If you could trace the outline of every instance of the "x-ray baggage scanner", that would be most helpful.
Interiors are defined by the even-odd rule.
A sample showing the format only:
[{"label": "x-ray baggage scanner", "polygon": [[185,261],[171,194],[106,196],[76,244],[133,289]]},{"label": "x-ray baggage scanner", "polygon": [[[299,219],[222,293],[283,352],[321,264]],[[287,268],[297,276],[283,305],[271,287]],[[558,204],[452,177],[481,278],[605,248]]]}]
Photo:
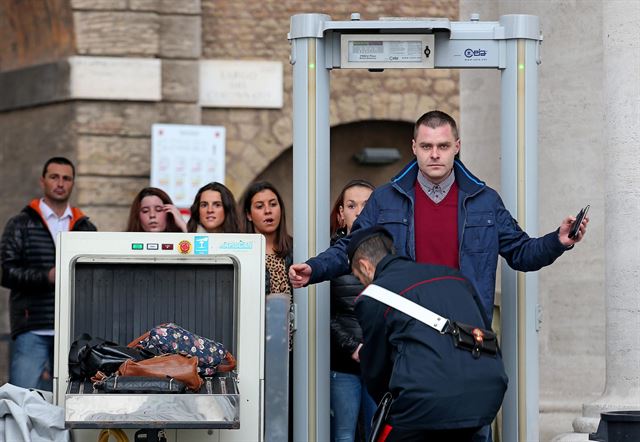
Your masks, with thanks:
[{"label": "x-ray baggage scanner", "polygon": [[[286,329],[288,324],[289,298],[265,301],[265,240],[260,234],[137,233],[68,232],[61,234],[56,259],[56,320],[54,382],[54,403],[65,408],[65,426],[74,430],[74,441],[96,441],[100,429],[111,428],[127,429],[131,442],[136,429],[165,429],[169,442],[278,440],[264,435],[270,430],[267,422],[284,422],[286,435],[286,401],[288,349]],[[208,377],[199,392],[179,394],[107,394],[94,390],[91,383],[68,380],[68,356],[71,343],[83,332],[124,345],[154,326],[165,322],[174,322],[195,333],[222,342],[237,359],[237,368],[232,372]],[[269,371],[275,374],[270,386],[281,393],[276,399],[284,411],[278,415],[275,405],[265,406],[265,373]],[[265,370],[265,346],[266,336],[280,346],[269,347],[270,356],[285,362]],[[265,317],[266,305],[285,327],[271,334]],[[270,434],[278,434],[279,428],[272,429]]]},{"label": "x-ray baggage scanner", "polygon": [[[325,14],[300,14],[292,16],[289,36],[293,69],[293,159],[294,239],[294,262],[300,262],[325,250],[329,244],[328,228],[329,198],[329,125],[330,73],[332,69],[366,69],[373,71],[398,68],[435,69],[442,68],[499,70],[501,75],[501,179],[503,200],[522,228],[534,235],[537,231],[537,72],[541,37],[538,17],[527,15],[504,15],[497,21],[480,22],[477,13],[467,22],[455,22],[439,18],[382,19],[364,22],[356,13],[347,21],[335,21]],[[506,368],[510,381],[503,408],[503,440],[513,441],[539,440],[538,417],[538,287],[536,274],[515,272],[502,263],[502,346]],[[297,306],[297,334],[294,346],[294,440],[323,441],[329,439],[329,349],[329,300],[328,282],[295,291],[294,300]]]}]

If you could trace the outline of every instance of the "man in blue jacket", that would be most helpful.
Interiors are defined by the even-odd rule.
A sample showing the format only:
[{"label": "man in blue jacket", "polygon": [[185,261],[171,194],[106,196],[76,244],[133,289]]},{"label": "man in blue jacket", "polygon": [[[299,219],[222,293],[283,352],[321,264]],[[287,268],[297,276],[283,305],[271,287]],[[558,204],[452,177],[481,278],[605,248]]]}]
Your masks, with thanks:
[{"label": "man in blue jacket", "polygon": [[392,234],[397,255],[408,257],[418,262],[447,266],[457,269],[472,283],[480,298],[488,318],[492,318],[498,255],[502,256],[513,269],[520,271],[535,271],[551,263],[583,238],[586,232],[588,218],[584,219],[576,237],[569,239],[569,232],[575,217],[570,216],[564,219],[558,229],[538,238],[531,238],[519,226],[505,207],[498,193],[476,177],[457,159],[461,145],[455,120],[445,112],[431,111],[420,117],[415,124],[412,149],[416,159],[410,163],[390,182],[376,189],[353,226],[351,235],[344,237],[324,252],[304,263],[292,265],[288,273],[294,289],[326,280],[350,272],[346,251],[352,235],[359,229],[381,224]]}]

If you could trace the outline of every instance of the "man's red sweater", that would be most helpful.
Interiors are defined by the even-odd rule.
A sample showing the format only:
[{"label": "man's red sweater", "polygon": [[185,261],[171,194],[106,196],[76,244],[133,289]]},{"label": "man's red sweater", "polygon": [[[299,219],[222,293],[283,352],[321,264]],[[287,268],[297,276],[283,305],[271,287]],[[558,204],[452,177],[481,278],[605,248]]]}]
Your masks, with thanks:
[{"label": "man's red sweater", "polygon": [[416,261],[429,264],[444,265],[452,268],[459,269],[458,239],[458,213],[457,209],[458,191],[457,183],[453,183],[445,198],[437,204],[430,199],[426,194],[416,179],[415,188],[415,206],[414,217]]}]

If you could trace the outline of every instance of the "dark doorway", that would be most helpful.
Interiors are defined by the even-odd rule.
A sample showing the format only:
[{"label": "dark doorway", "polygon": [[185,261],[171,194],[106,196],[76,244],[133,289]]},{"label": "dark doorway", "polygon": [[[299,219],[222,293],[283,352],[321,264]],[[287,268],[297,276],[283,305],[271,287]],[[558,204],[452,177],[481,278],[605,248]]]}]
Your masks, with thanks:
[{"label": "dark doorway", "polygon": [[[411,141],[413,137],[413,123],[394,121],[362,121],[332,127],[330,135],[331,163],[330,171],[331,181],[331,206],[344,185],[351,179],[359,178],[368,180],[377,186],[387,182],[398,173],[401,168],[413,158],[411,147]],[[268,180],[275,185],[282,195],[288,215],[288,223],[290,230],[292,225],[292,172],[293,164],[291,146],[271,163],[255,180]],[[364,165],[357,162],[354,156],[367,147],[397,148],[402,157],[392,164],[382,165]]]}]

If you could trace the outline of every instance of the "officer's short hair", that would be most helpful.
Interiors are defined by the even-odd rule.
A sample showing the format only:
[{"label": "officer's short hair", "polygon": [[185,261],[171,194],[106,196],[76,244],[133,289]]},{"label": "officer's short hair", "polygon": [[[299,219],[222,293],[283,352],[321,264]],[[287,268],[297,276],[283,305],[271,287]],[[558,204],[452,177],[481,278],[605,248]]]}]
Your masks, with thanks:
[{"label": "officer's short hair", "polygon": [[351,236],[347,252],[351,266],[360,259],[365,258],[377,265],[383,258],[389,254],[395,254],[391,233],[382,226],[374,226],[368,228],[356,230]]}]

